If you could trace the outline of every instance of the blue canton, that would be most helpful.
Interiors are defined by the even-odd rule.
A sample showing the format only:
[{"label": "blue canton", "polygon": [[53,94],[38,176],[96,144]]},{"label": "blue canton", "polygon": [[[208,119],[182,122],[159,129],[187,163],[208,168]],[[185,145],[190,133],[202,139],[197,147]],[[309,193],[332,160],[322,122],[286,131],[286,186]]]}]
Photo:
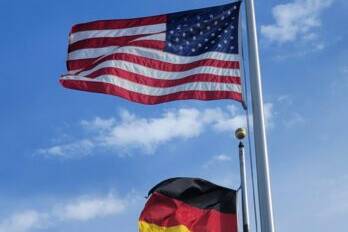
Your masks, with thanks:
[{"label": "blue canton", "polygon": [[221,6],[188,11],[170,14],[168,15],[167,24],[165,51],[179,55],[186,56],[195,56],[206,52],[213,51],[235,54],[238,54],[239,47],[238,44],[238,33],[240,1],[234,3]]}]

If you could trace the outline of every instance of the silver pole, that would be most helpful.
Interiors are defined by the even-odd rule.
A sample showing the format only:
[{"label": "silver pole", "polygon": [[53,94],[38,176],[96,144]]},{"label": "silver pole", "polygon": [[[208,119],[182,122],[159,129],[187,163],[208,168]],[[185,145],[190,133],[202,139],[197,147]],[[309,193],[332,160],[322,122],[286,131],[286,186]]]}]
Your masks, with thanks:
[{"label": "silver pole", "polygon": [[248,39],[250,85],[252,101],[253,118],[254,138],[255,147],[256,165],[258,189],[259,209],[260,216],[261,232],[275,232],[274,226],[272,202],[269,170],[267,144],[264,120],[263,99],[262,95],[261,74],[259,61],[258,46],[256,23],[255,14],[254,0],[245,0],[247,21]]},{"label": "silver pole", "polygon": [[245,158],[244,145],[241,141],[239,144],[239,149],[240,169],[241,178],[242,196],[242,203],[243,223],[243,232],[249,232],[249,218],[248,205],[247,186],[246,173]]}]

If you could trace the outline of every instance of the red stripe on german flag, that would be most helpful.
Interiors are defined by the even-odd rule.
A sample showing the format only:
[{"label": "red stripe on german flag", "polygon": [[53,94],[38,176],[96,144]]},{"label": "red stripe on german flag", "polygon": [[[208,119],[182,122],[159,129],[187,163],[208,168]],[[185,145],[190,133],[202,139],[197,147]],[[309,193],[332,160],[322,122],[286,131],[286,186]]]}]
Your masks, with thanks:
[{"label": "red stripe on german flag", "polygon": [[162,182],[154,187],[149,193],[151,196],[146,205],[140,217],[139,226],[139,232],[237,232],[236,199],[236,191],[216,185],[205,180],[193,178],[173,178]]}]

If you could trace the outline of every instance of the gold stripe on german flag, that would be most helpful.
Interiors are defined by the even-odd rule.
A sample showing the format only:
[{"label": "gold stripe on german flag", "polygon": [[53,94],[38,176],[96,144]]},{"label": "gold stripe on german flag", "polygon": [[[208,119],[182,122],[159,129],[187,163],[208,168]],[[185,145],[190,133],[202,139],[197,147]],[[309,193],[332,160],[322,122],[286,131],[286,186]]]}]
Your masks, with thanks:
[{"label": "gold stripe on german flag", "polygon": [[152,188],[149,192],[150,197],[145,206],[140,216],[139,227],[139,232],[237,232],[236,199],[236,191],[234,190],[219,186],[205,180],[196,178],[173,178],[164,181]]}]

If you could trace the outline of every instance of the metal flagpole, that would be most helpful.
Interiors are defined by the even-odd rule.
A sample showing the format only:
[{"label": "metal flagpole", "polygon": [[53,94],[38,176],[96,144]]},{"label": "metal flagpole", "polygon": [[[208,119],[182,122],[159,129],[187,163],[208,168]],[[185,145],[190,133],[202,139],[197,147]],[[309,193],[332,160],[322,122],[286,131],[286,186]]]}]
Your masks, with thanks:
[{"label": "metal flagpole", "polygon": [[240,140],[239,147],[239,152],[240,168],[241,180],[242,200],[242,206],[243,226],[243,232],[249,232],[249,218],[248,201],[247,182],[246,171],[245,156],[244,145],[242,142],[246,135],[246,130],[242,128],[238,128],[235,133],[236,137]]},{"label": "metal flagpole", "polygon": [[253,115],[254,141],[255,145],[256,167],[257,175],[258,193],[260,220],[261,228],[261,232],[275,232],[274,226],[272,202],[270,180],[267,145],[265,129],[263,103],[261,79],[261,74],[259,60],[258,46],[255,13],[254,0],[245,0],[245,2],[247,21],[248,41],[250,82],[251,98]]}]

